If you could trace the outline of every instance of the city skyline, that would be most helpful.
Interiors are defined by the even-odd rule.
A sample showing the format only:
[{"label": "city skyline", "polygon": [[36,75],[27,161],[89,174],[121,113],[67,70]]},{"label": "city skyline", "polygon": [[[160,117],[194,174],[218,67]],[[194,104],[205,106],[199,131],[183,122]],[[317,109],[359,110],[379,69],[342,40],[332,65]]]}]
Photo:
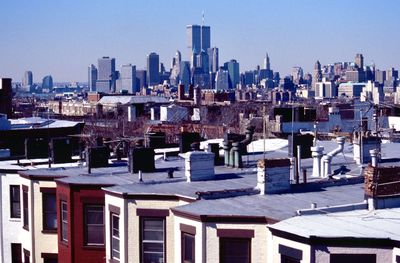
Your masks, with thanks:
[{"label": "city skyline", "polygon": [[[40,82],[45,75],[52,75],[55,82],[66,81],[87,82],[87,67],[91,64],[95,64],[99,57],[108,56],[116,58],[116,68],[119,69],[121,65],[131,63],[138,69],[146,69],[146,56],[153,51],[160,55],[160,61],[168,68],[177,49],[184,55],[182,60],[191,60],[187,56],[186,26],[190,24],[202,24],[202,11],[205,10],[205,25],[211,26],[211,46],[219,47],[220,65],[234,58],[240,63],[240,72],[253,69],[259,64],[262,68],[265,52],[269,54],[272,68],[283,75],[289,75],[293,66],[301,66],[305,72],[311,73],[316,59],[325,64],[341,61],[354,61],[355,53],[363,53],[365,66],[374,62],[379,69],[386,70],[392,67],[399,68],[400,60],[396,45],[400,40],[395,34],[400,18],[396,13],[396,1],[386,1],[381,5],[377,5],[371,0],[366,1],[361,5],[340,0],[335,2],[309,1],[253,1],[244,3],[239,1],[204,1],[200,3],[173,1],[164,2],[146,1],[131,2],[123,0],[110,2],[102,1],[97,2],[59,1],[56,7],[50,1],[44,0],[33,3],[29,1],[3,3],[6,11],[3,18],[5,22],[0,25],[3,43],[0,49],[0,74],[4,77],[11,77],[16,82],[22,81],[25,71],[32,70],[34,82]],[[103,17],[107,10],[108,21]]]}]

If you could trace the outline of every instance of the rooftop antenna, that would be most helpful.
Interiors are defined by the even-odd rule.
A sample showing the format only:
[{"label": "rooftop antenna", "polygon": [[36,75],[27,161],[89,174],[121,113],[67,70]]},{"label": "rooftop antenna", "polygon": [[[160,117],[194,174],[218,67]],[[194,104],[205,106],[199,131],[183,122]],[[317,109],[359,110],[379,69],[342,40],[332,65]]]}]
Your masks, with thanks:
[{"label": "rooftop antenna", "polygon": [[205,14],[204,9],[202,12],[202,26],[204,26]]}]

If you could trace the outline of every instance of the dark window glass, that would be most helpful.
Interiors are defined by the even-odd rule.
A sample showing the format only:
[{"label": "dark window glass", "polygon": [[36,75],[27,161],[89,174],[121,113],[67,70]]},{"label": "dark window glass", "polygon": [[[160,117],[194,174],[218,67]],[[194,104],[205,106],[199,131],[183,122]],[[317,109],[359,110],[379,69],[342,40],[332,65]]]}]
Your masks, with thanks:
[{"label": "dark window glass", "polygon": [[357,262],[370,263],[376,263],[376,254],[331,254],[330,257],[330,262],[333,263],[353,263]]},{"label": "dark window glass", "polygon": [[251,258],[250,251],[250,246],[251,242],[250,239],[244,238],[220,238],[220,262],[223,263],[249,263]]},{"label": "dark window glass", "polygon": [[182,242],[181,246],[182,252],[182,261],[185,263],[194,263],[195,261],[195,237],[194,235],[182,232]]},{"label": "dark window glass", "polygon": [[85,207],[85,215],[86,227],[85,231],[86,235],[86,244],[89,245],[104,245],[104,206],[94,205],[88,205],[86,206]]},{"label": "dark window glass", "polygon": [[22,248],[21,244],[17,243],[13,243],[11,244],[11,248],[12,256],[11,254],[12,262],[10,263],[22,263]]},{"label": "dark window glass", "polygon": [[115,214],[111,214],[111,232],[112,230],[111,237],[111,251],[112,249],[111,257],[114,259],[120,259],[120,245],[119,226],[119,216]]},{"label": "dark window glass", "polygon": [[50,193],[43,193],[43,229],[46,230],[56,230],[57,228],[57,221],[56,200],[56,194]]},{"label": "dark window glass", "polygon": [[65,201],[61,201],[61,222],[61,240],[64,241],[68,241],[68,206],[66,202]]},{"label": "dark window glass", "polygon": [[29,229],[29,221],[28,199],[28,191],[24,190],[23,191],[23,226],[25,229]]},{"label": "dark window glass", "polygon": [[21,214],[20,195],[20,186],[18,185],[10,185],[10,202],[11,218],[21,218]]},{"label": "dark window glass", "polygon": [[58,263],[58,260],[55,258],[45,258],[44,261],[44,263]]},{"label": "dark window glass", "polygon": [[24,249],[24,263],[30,263],[30,253]]},{"label": "dark window glass", "polygon": [[160,263],[164,263],[164,253],[165,249],[164,238],[164,232],[165,218],[141,218],[141,243],[142,259],[143,263],[151,263],[155,262]]},{"label": "dark window glass", "polygon": [[300,260],[293,258],[289,256],[283,255],[281,255],[281,263],[300,263]]}]

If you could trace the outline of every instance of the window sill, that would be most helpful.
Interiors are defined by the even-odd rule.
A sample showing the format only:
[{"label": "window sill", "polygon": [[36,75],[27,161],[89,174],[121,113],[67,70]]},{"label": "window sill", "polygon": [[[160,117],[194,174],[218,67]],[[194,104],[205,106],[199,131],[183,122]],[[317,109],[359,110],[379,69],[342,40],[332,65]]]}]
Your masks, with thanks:
[{"label": "window sill", "polygon": [[23,226],[22,228],[29,232],[29,227],[27,226]]},{"label": "window sill", "polygon": [[44,234],[57,234],[57,232],[58,234],[57,229],[43,229],[42,232]]},{"label": "window sill", "polygon": [[105,246],[103,245],[85,245],[84,244],[83,249],[88,250],[104,250],[105,248]]},{"label": "window sill", "polygon": [[116,259],[109,259],[108,262],[111,263],[119,263],[120,261]]},{"label": "window sill", "polygon": [[12,222],[21,222],[21,218],[9,218],[9,221]]}]

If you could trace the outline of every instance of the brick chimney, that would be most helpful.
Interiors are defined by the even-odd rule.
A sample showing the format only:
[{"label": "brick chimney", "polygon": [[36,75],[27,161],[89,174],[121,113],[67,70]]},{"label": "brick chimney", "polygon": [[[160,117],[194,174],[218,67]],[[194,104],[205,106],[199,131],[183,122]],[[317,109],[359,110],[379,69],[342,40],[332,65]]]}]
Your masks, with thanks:
[{"label": "brick chimney", "polygon": [[256,188],[260,190],[260,194],[264,195],[265,194],[277,193],[284,192],[290,189],[290,158],[283,158],[281,159],[271,159],[259,160],[257,164],[257,186]]}]

